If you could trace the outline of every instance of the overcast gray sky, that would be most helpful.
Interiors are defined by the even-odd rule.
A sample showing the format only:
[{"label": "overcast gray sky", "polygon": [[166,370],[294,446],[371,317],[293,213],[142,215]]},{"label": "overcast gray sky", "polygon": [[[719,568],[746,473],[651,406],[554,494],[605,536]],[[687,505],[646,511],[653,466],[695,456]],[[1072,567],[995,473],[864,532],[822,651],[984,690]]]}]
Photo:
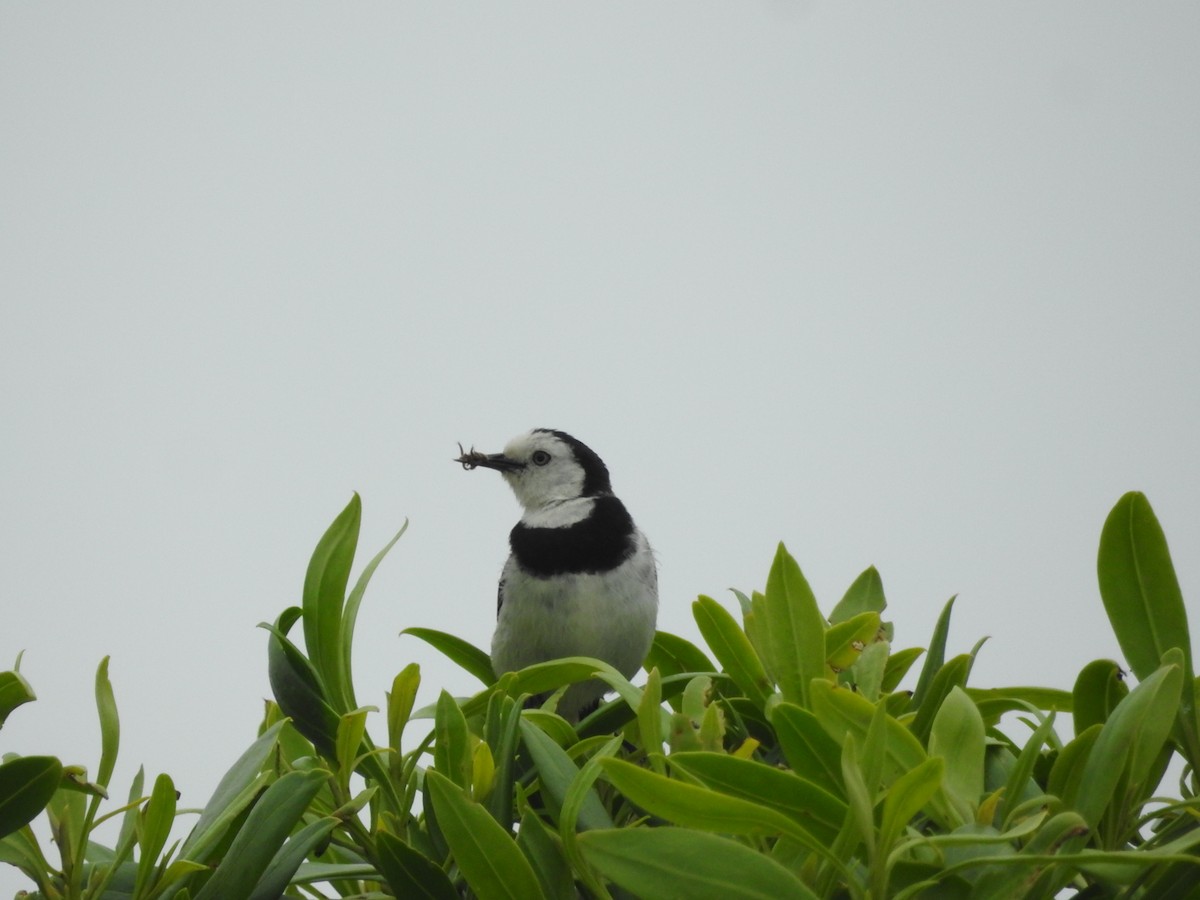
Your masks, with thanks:
[{"label": "overcast gray sky", "polygon": [[[530,426],[563,428],[596,448],[661,559],[661,627],[698,640],[689,609],[696,594],[762,587],[777,540],[789,544],[827,610],[867,564],[881,569],[900,646],[924,645],[943,602],[959,593],[951,651],[990,633],[973,681],[1070,686],[1083,663],[1117,653],[1095,590],[1094,555],[1103,517],[1126,489],[1146,490],[1167,531],[1194,623],[1200,618],[1200,450],[1197,286],[1200,282],[1200,8],[1193,4],[744,4],[5,4],[0,10],[0,417],[0,664],[16,657],[41,698],[9,719],[0,751],[50,752],[94,769],[99,745],[91,696],[94,667],[108,653],[124,729],[115,787],[123,794],[138,764],[173,775],[187,805],[200,805],[253,734],[267,688],[263,621],[297,600],[311,547],[356,489],[364,500],[363,563],[410,517],[412,527],[377,574],[361,616],[355,668],[360,702],[380,704],[395,672],[420,661],[428,691],[474,687],[401,628],[440,627],[486,647],[515,501],[497,476],[452,465],[456,440],[494,450]],[[0,887],[25,885],[0,869]]]}]

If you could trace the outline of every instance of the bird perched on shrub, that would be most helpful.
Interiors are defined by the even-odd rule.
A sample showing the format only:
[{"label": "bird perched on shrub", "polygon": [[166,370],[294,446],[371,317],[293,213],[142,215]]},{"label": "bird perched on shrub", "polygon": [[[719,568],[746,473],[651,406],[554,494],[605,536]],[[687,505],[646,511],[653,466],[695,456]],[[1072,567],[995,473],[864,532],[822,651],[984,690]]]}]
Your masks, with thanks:
[{"label": "bird perched on shrub", "polygon": [[[567,433],[549,429],[534,429],[511,440],[501,453],[463,452],[457,460],[466,468],[487,467],[502,473],[524,510],[509,536],[511,553],[503,569],[498,588],[498,617],[491,648],[493,667],[497,675],[561,657],[586,656],[604,660],[628,678],[640,667],[653,641],[658,603],[656,566],[651,547],[620,500],[613,494],[608,469],[595,451]],[[574,722],[594,709],[608,686],[595,680],[570,686],[558,704],[558,714]]]}]

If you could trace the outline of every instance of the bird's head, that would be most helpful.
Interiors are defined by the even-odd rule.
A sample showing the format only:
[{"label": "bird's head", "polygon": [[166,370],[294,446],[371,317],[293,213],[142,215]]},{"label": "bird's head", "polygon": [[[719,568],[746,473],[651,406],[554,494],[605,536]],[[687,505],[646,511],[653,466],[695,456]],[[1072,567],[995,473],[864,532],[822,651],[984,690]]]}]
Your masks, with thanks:
[{"label": "bird's head", "polygon": [[456,461],[469,470],[480,466],[500,471],[524,509],[533,510],[557,502],[612,493],[608,470],[598,455],[583,443],[563,432],[549,429],[534,429],[511,440],[501,453],[487,454],[472,449],[462,453]]}]

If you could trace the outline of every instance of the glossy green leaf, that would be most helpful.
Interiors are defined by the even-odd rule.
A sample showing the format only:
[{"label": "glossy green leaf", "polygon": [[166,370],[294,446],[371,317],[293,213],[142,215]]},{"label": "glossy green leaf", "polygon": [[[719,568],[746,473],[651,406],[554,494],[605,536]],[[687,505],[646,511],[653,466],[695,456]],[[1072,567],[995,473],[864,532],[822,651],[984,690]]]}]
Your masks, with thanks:
[{"label": "glossy green leaf", "polygon": [[309,659],[328,691],[326,699],[338,714],[349,710],[349,689],[344,680],[347,669],[343,659],[342,618],[343,607],[358,540],[361,517],[361,500],[356,492],[348,504],[328,528],[318,543],[310,560],[303,588],[303,623],[305,645]]},{"label": "glossy green leaf", "polygon": [[773,684],[745,632],[740,628],[732,615],[713,598],[701,595],[693,604],[693,615],[701,634],[723,668],[742,692],[756,705],[761,707],[773,692]]},{"label": "glossy green leaf", "polygon": [[366,721],[369,710],[364,708],[349,711],[340,717],[336,734],[336,757],[338,764],[339,783],[344,786],[348,786],[351,773],[353,772],[366,732]]},{"label": "glossy green leaf", "polygon": [[875,567],[871,566],[861,573],[850,586],[830,614],[829,619],[831,625],[836,625],[868,611],[881,614],[887,606],[881,577]]},{"label": "glossy green leaf", "polygon": [[238,900],[249,896],[317,793],[326,782],[329,773],[321,770],[289,772],[271,784],[255,804],[213,874],[196,896],[197,900]]},{"label": "glossy green leaf", "polygon": [[686,673],[711,672],[716,670],[715,665],[701,649],[685,639],[670,633],[658,631],[655,635],[653,644],[645,662],[646,671],[657,667],[664,676]]},{"label": "glossy green leaf", "polygon": [[336,758],[336,739],[339,717],[328,700],[328,695],[320,675],[310,662],[287,637],[287,632],[302,612],[294,607],[283,612],[275,624],[260,623],[260,627],[269,631],[268,648],[268,675],[274,697],[283,713],[291,719],[297,730],[328,758]]},{"label": "glossy green leaf", "polygon": [[929,744],[929,755],[943,758],[945,764],[944,783],[958,813],[964,821],[972,821],[984,789],[984,765],[985,731],[983,721],[975,705],[961,688],[954,686],[942,703],[932,725]]},{"label": "glossy green leaf", "polygon": [[795,560],[780,542],[767,580],[765,611],[768,643],[771,649],[767,670],[778,685],[785,700],[808,707],[810,681],[826,677],[825,624],[812,591]]},{"label": "glossy green leaf", "polygon": [[418,900],[458,900],[459,896],[452,883],[441,867],[391,833],[379,832],[376,841],[380,871],[396,896]]},{"label": "glossy green leaf", "polygon": [[1103,726],[1097,723],[1082,732],[1062,748],[1055,759],[1047,781],[1047,792],[1060,798],[1068,808],[1076,806],[1084,769],[1088,758]]},{"label": "glossy green leaf", "polygon": [[944,760],[940,757],[931,757],[916,767],[897,778],[887,791],[884,799],[879,842],[883,853],[887,853],[902,833],[908,822],[930,803],[940,787],[944,771]]},{"label": "glossy green leaf", "polygon": [[351,664],[352,660],[352,646],[357,617],[366,589],[374,573],[384,558],[408,528],[407,519],[404,524],[391,540],[371,559],[360,575],[345,602],[340,629],[341,646],[339,660],[341,666],[340,681],[344,690],[344,700],[345,710],[357,708],[358,704],[355,697]]},{"label": "glossy green leaf", "polygon": [[549,830],[538,816],[527,809],[521,818],[517,841],[532,865],[547,898],[554,900],[577,900],[577,894],[571,865],[567,861],[561,839],[557,834]]},{"label": "glossy green leaf", "polygon": [[1186,611],[1163,531],[1146,497],[1141,492],[1129,492],[1118,501],[1107,518],[1101,534],[1097,565],[1101,597],[1122,650],[1138,679],[1145,679],[1158,669],[1164,653],[1175,646],[1183,652],[1185,673],[1192,674],[1191,651]]},{"label": "glossy green leaf", "polygon": [[609,758],[600,761],[605,775],[627,799],[654,815],[686,827],[730,834],[787,834],[815,850],[817,843],[809,832],[792,818],[769,807],[680,781],[664,777],[622,760]]},{"label": "glossy green leaf", "polygon": [[512,698],[496,694],[490,700],[485,723],[485,739],[491,748],[496,767],[492,792],[483,800],[486,807],[501,826],[507,829],[511,827],[513,819],[513,786],[515,779],[515,760],[520,734],[521,708]]},{"label": "glossy green leaf", "polygon": [[[338,819],[326,817],[312,822],[290,836],[273,858],[250,894],[249,900],[277,900],[282,897],[293,877],[308,856],[329,840],[329,836],[340,823]],[[450,900],[440,896],[437,900]]]},{"label": "glossy green leaf", "polygon": [[1183,679],[1181,665],[1165,665],[1142,682],[1119,703],[1103,726],[1090,752],[1082,774],[1076,809],[1093,828],[1114,799],[1114,790],[1124,775],[1130,784],[1139,784],[1144,781],[1167,738],[1178,702]]},{"label": "glossy green leaf", "polygon": [[790,766],[797,775],[816,784],[824,785],[830,790],[841,790],[841,747],[811,711],[787,702],[781,702],[772,706],[767,715],[775,730],[779,743]]},{"label": "glossy green leaf", "polygon": [[890,654],[890,645],[885,641],[876,641],[865,646],[847,674],[850,681],[865,698],[872,702],[877,701],[883,692],[883,683]]},{"label": "glossy green leaf", "polygon": [[717,752],[679,752],[668,757],[672,770],[685,773],[712,790],[770,807],[793,818],[819,841],[830,843],[836,836],[847,813],[846,804],[815,783],[803,779],[791,772],[751,760],[741,759]]},{"label": "glossy green leaf", "polygon": [[[815,682],[813,693],[813,711],[821,725],[835,742],[842,745],[846,734],[852,734],[860,743],[864,742],[876,709],[875,705],[846,689],[836,688],[827,682]],[[918,740],[899,722],[889,716],[885,721],[887,770],[884,774],[884,780],[889,782],[903,772],[916,768],[926,760],[927,754]]]},{"label": "glossy green leaf", "polygon": [[951,597],[945,605],[936,623],[924,664],[911,700],[910,709],[915,710],[920,708],[936,674],[941,670],[945,662],[945,650],[953,607],[956,597]]},{"label": "glossy green leaf", "polygon": [[46,756],[26,756],[12,759],[0,765],[0,837],[10,834],[32,821],[46,806],[54,795],[62,779],[62,765],[57,758]]},{"label": "glossy green leaf", "polygon": [[1072,693],[1072,705],[1074,734],[1079,734],[1094,724],[1103,724],[1116,706],[1130,691],[1124,681],[1124,672],[1114,661],[1101,659],[1087,664],[1078,674]]},{"label": "glossy green leaf", "polygon": [[971,658],[965,653],[950,660],[935,674],[919,706],[915,707],[916,713],[910,726],[913,733],[922,744],[928,741],[933,722],[946,696],[955,688],[964,688],[971,665]]},{"label": "glossy green leaf", "polygon": [[923,648],[906,648],[899,650],[894,650],[890,653],[884,673],[881,685],[881,691],[885,693],[894,691],[908,672],[914,662],[925,652]]},{"label": "glossy green leaf", "polygon": [[420,669],[418,663],[409,663],[393,680],[391,691],[386,694],[387,708],[387,721],[389,746],[399,753],[404,729],[411,715],[420,683]]},{"label": "glossy green leaf", "polygon": [[272,726],[250,745],[224,775],[180,849],[180,856],[206,863],[214,847],[220,842],[225,830],[253,800],[264,785],[264,779],[259,776],[278,743],[280,734],[287,723],[283,720]]},{"label": "glossy green leaf", "polygon": [[418,638],[436,649],[457,665],[475,677],[486,686],[490,686],[496,682],[497,676],[493,669],[490,655],[485,651],[454,635],[428,628],[410,627],[400,632],[401,635],[408,635]]},{"label": "glossy green leaf", "polygon": [[134,896],[141,896],[151,883],[151,879],[170,834],[175,819],[177,794],[172,780],[167,774],[160,774],[155,781],[149,801],[140,813],[140,827],[138,831],[139,858]]},{"label": "glossy green leaf", "polygon": [[95,678],[95,698],[99,719],[101,734],[101,757],[96,779],[96,783],[107,789],[115,766],[118,753],[120,732],[118,712],[111,683],[108,676],[108,667],[109,657],[105,656],[100,662]]},{"label": "glossy green leaf", "polygon": [[1039,725],[1026,742],[1008,775],[998,810],[998,823],[1003,828],[1011,827],[1010,818],[1032,781],[1033,774],[1044,745],[1053,737],[1055,715],[1052,711]]},{"label": "glossy green leaf", "polygon": [[663,718],[661,714],[662,695],[661,690],[661,675],[656,667],[649,672],[642,698],[637,710],[637,717],[643,750],[648,754],[652,767],[662,775],[664,771],[661,754],[665,738],[663,731]]},{"label": "glossy green leaf", "polygon": [[17,671],[5,671],[0,673],[0,727],[2,727],[10,714],[19,706],[37,699],[32,688],[23,676]]},{"label": "glossy green leaf", "polygon": [[482,806],[469,800],[463,792],[446,778],[431,770],[426,773],[427,786],[437,815],[439,826],[453,854],[455,862],[478,900],[536,900],[544,897],[540,883],[530,864],[509,833],[500,826]]},{"label": "glossy green leaf", "polygon": [[578,839],[587,861],[608,878],[642,900],[784,900],[816,900],[816,895],[784,867],[744,845],[723,837],[683,828],[628,828],[588,833]]},{"label": "glossy green leaf", "polygon": [[466,719],[457,701],[448,692],[442,691],[437,702],[437,712],[435,722],[436,741],[434,747],[434,763],[438,771],[461,789],[469,790],[472,775],[473,761],[471,741]]},{"label": "glossy green leaf", "polygon": [[[520,726],[522,738],[535,764],[547,805],[556,821],[560,819],[563,802],[579,774],[579,769],[563,749],[546,735],[543,731],[528,721],[522,720]],[[577,820],[577,827],[582,830],[614,827],[611,818],[593,789],[589,788],[588,798],[581,805]]]},{"label": "glossy green leaf", "polygon": [[827,664],[835,671],[842,671],[854,664],[865,647],[875,641],[880,629],[880,619],[877,611],[865,611],[830,627],[825,634],[825,648]]}]

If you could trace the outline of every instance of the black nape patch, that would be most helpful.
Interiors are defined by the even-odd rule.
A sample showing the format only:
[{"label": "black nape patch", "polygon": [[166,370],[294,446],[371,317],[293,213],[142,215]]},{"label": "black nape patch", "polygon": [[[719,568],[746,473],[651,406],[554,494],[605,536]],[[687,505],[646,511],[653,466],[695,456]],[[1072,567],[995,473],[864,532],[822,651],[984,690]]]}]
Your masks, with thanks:
[{"label": "black nape patch", "polygon": [[510,532],[510,545],[517,562],[524,571],[539,577],[547,577],[564,574],[601,573],[615,568],[631,556],[635,549],[633,520],[618,498],[608,495],[597,498],[588,517],[569,526],[557,528],[537,528],[518,523]]},{"label": "black nape patch", "polygon": [[597,496],[612,493],[610,474],[604,462],[590,447],[567,433],[552,429],[539,428],[534,431],[553,435],[568,446],[583,469],[585,477],[581,496]]}]

